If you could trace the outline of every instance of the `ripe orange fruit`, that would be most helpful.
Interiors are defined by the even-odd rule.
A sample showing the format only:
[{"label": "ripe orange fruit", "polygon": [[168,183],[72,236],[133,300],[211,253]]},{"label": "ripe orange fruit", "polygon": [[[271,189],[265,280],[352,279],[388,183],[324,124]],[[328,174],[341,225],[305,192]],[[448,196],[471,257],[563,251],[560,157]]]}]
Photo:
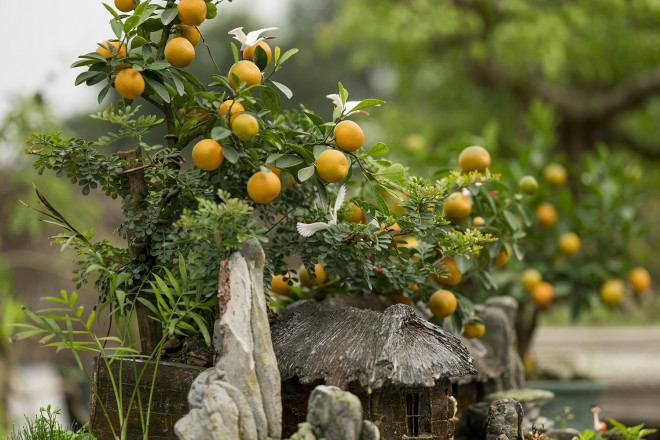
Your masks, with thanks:
[{"label": "ripe orange fruit", "polygon": [[[299,267],[298,274],[298,278],[302,286],[309,288],[322,285],[326,282],[327,278],[327,274],[324,269],[324,265],[321,263],[316,263],[310,274],[303,264]],[[311,278],[313,274],[314,278]]]},{"label": "ripe orange fruit", "polygon": [[346,158],[343,153],[337,150],[329,149],[320,154],[316,161],[316,168],[320,177],[327,182],[334,183],[341,181],[347,176],[349,168],[348,160]]},{"label": "ripe orange fruit", "polygon": [[281,182],[279,177],[273,172],[266,174],[261,171],[259,171],[249,178],[247,185],[247,191],[250,198],[257,203],[268,203],[275,199],[279,194],[281,190]]},{"label": "ripe orange fruit", "polygon": [[164,51],[165,59],[173,66],[177,68],[183,68],[191,64],[195,57],[195,51],[193,46],[188,39],[181,37],[175,37],[166,44]]},{"label": "ripe orange fruit", "polygon": [[238,114],[231,124],[231,128],[234,135],[243,141],[247,141],[253,139],[259,131],[259,124],[256,118],[249,114]]},{"label": "ripe orange fruit", "polygon": [[619,304],[623,296],[625,288],[624,283],[621,279],[609,279],[602,284],[600,291],[600,298],[603,303],[604,304],[609,307],[613,307]]},{"label": "ripe orange fruit", "polygon": [[247,47],[243,52],[243,59],[253,61],[254,53],[257,46],[260,46],[265,52],[267,56],[267,63],[266,65],[270,64],[272,56],[272,52],[270,47],[266,42],[262,40],[252,46]]},{"label": "ripe orange fruit", "polygon": [[211,139],[203,139],[196,144],[193,148],[192,157],[194,164],[199,168],[205,171],[211,171],[217,169],[222,163],[224,159],[222,151],[222,146],[217,142]]},{"label": "ripe orange fruit", "polygon": [[487,150],[480,146],[471,146],[464,149],[460,154],[458,159],[459,165],[462,170],[466,174],[472,171],[477,171],[484,174],[491,164],[491,159]]},{"label": "ripe orange fruit", "polygon": [[[118,41],[113,41],[105,40],[101,45],[97,47],[96,52],[102,55],[103,57],[108,58],[115,56],[118,58],[123,58],[127,56],[127,50],[126,46]],[[111,46],[115,48],[113,50]]]},{"label": "ripe orange fruit", "polygon": [[538,219],[541,226],[548,228],[552,226],[556,223],[558,215],[553,205],[547,202],[545,202],[538,205],[536,209],[535,214]]},{"label": "ripe orange fruit", "polygon": [[561,164],[555,163],[550,163],[544,168],[543,172],[543,176],[544,180],[554,186],[562,186],[565,182],[567,177],[567,173],[565,168]]},{"label": "ripe orange fruit", "polygon": [[292,292],[291,285],[289,285],[287,281],[291,279],[287,274],[287,276],[283,275],[277,275],[272,277],[271,284],[271,291],[279,295],[284,296],[290,296]]},{"label": "ripe orange fruit", "polygon": [[538,270],[531,268],[524,270],[521,276],[521,283],[524,289],[529,292],[533,292],[534,288],[542,282],[542,274]]},{"label": "ripe orange fruit", "polygon": [[536,179],[532,176],[527,175],[521,178],[519,182],[519,188],[522,193],[530,195],[535,193],[538,189],[538,183]]},{"label": "ripe orange fruit", "polygon": [[544,308],[551,303],[554,295],[554,291],[553,287],[550,283],[546,282],[540,282],[533,288],[532,293],[532,299],[536,304],[539,308]]},{"label": "ripe orange fruit", "polygon": [[412,304],[412,300],[404,295],[402,294],[395,294],[390,294],[390,298],[394,303],[399,304],[405,304],[409,305]]},{"label": "ripe orange fruit", "polygon": [[483,217],[479,216],[475,217],[474,217],[472,221],[472,226],[478,227],[476,226],[481,226],[485,225],[485,220]]},{"label": "ripe orange fruit", "polygon": [[364,133],[358,124],[349,120],[344,120],[336,125],[334,130],[335,140],[337,147],[346,152],[352,152],[360,148],[364,141]]},{"label": "ripe orange fruit", "polygon": [[448,290],[440,289],[433,293],[430,298],[428,304],[431,311],[435,317],[441,318],[445,318],[453,314],[457,307],[457,301],[455,295]]},{"label": "ripe orange fruit", "polygon": [[200,40],[200,33],[197,27],[193,26],[177,25],[176,30],[180,33],[181,37],[187,39],[194,47],[198,44]]},{"label": "ripe orange fruit", "polygon": [[454,192],[447,197],[443,205],[444,215],[450,219],[461,220],[467,218],[471,212],[472,204],[469,198],[460,192]]},{"label": "ripe orange fruit", "polygon": [[635,293],[640,293],[645,291],[650,288],[652,283],[651,278],[649,272],[645,268],[641,267],[636,267],[631,270],[628,275],[628,279]]},{"label": "ripe orange fruit", "polygon": [[127,68],[120,71],[115,78],[115,87],[120,96],[126,99],[135,99],[143,93],[145,86],[145,82],[141,74],[137,71],[131,68]]},{"label": "ripe orange fruit", "polygon": [[350,202],[347,207],[346,211],[348,212],[344,219],[345,222],[350,223],[356,223],[365,224],[365,218],[364,211],[354,203]]},{"label": "ripe orange fruit", "polygon": [[[245,82],[247,87],[260,84],[262,79],[262,74],[258,67],[252,61],[242,60],[234,64],[229,70],[228,77],[230,84],[235,90],[240,84]],[[239,80],[239,84],[234,84],[234,75],[238,76]]]},{"label": "ripe orange fruit", "polygon": [[231,124],[239,114],[245,110],[244,106],[239,102],[233,102],[235,101],[230,99],[222,102],[219,108],[220,115],[225,115],[229,114],[230,118],[226,118],[227,124],[231,126]]},{"label": "ripe orange fruit", "polygon": [[[435,281],[439,284],[448,286],[452,287],[457,285],[462,279],[462,274],[454,260],[450,258],[446,258],[438,264],[438,272],[441,273],[437,275],[433,274],[432,276]],[[446,269],[447,273],[443,274]]]},{"label": "ripe orange fruit", "polygon": [[205,20],[207,12],[207,7],[204,0],[180,0],[177,9],[179,18],[184,25],[193,26],[198,26]]},{"label": "ripe orange fruit", "polygon": [[512,254],[512,250],[509,244],[505,243],[503,247],[501,247],[494,261],[494,265],[496,268],[500,268],[506,264],[508,260],[510,255]]},{"label": "ripe orange fruit", "polygon": [[140,1],[132,0],[114,0],[115,7],[120,11],[123,12],[128,12],[132,11],[139,2]]},{"label": "ripe orange fruit", "polygon": [[485,333],[485,326],[482,319],[476,316],[474,316],[464,325],[464,329],[462,334],[466,339],[478,338],[482,337]]},{"label": "ripe orange fruit", "polygon": [[580,239],[578,235],[572,232],[566,232],[560,236],[559,242],[558,246],[561,253],[565,255],[571,255],[577,252],[580,248]]}]

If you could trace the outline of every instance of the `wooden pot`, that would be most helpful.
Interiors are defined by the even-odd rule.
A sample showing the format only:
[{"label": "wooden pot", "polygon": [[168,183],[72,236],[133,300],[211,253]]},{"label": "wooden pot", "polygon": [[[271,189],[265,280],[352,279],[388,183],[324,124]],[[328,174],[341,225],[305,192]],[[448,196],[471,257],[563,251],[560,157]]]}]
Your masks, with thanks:
[{"label": "wooden pot", "polygon": [[[176,439],[174,423],[189,412],[187,397],[192,381],[205,369],[184,364],[161,361],[158,365],[153,391],[149,421],[149,440]],[[109,373],[104,362],[97,357],[93,361],[92,372],[93,385],[99,395],[97,396],[92,389],[90,404],[90,431],[99,440],[115,440],[110,424],[102,408],[102,404],[108,413],[118,438],[120,434],[118,407]],[[136,378],[145,365],[145,360],[117,359],[111,363],[112,374],[118,387],[121,372],[122,407],[124,416],[128,410],[130,400],[136,385]],[[127,439],[136,440],[144,438],[137,395],[131,406],[131,412],[127,422]],[[147,407],[154,373],[155,362],[150,362],[145,371],[138,385],[145,423]]]}]

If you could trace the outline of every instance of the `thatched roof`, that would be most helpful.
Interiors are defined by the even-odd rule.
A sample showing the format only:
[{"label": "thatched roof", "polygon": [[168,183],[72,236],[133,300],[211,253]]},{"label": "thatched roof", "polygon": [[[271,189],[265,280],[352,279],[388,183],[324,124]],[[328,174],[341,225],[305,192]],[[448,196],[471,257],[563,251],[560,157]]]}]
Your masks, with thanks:
[{"label": "thatched roof", "polygon": [[458,338],[418,316],[409,306],[399,304],[390,307],[383,313],[349,307],[334,309],[323,309],[312,300],[292,305],[283,312],[282,321],[272,326],[272,338],[282,380],[297,377],[301,383],[325,382],[345,389],[351,382],[357,382],[369,392],[387,385],[433,387],[437,379],[474,374],[473,359]]}]

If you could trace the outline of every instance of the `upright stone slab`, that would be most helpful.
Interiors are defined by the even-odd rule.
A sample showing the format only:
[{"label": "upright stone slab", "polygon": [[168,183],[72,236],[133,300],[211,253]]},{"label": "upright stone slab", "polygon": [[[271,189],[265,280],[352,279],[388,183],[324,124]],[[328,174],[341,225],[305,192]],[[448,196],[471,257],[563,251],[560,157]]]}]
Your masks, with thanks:
[{"label": "upright stone slab", "polygon": [[[263,288],[263,272],[265,256],[259,244],[253,241],[243,242],[243,250],[239,253],[233,253],[221,266],[218,289],[220,316],[214,327],[214,345],[217,355],[216,367],[201,374],[190,389],[189,401],[193,410],[176,424],[175,429],[181,440],[201,440],[220,438],[247,440],[270,438],[277,440],[281,437],[281,414],[280,377],[272,345]],[[232,435],[227,437],[217,437],[217,432],[227,433],[233,429]],[[221,428],[219,424],[232,425]]]}]

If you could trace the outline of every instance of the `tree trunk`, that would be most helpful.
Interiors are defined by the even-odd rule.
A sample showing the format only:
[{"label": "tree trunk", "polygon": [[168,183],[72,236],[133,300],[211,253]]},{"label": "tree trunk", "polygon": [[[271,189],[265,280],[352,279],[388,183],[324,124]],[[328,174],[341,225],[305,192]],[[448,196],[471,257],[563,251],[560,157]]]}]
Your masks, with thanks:
[{"label": "tree trunk", "polygon": [[[142,203],[142,199],[146,190],[146,185],[143,168],[131,171],[141,165],[138,160],[141,156],[141,151],[138,147],[131,151],[118,153],[119,158],[127,162],[124,168],[129,184],[129,192],[132,200],[131,209],[135,214],[144,211],[144,207]],[[140,302],[136,300],[135,305],[142,353],[147,355],[153,353],[162,338],[162,327],[160,322],[151,318],[152,312]],[[127,235],[129,254],[132,259],[138,258],[147,249],[148,243],[135,243],[135,233],[130,231]],[[141,297],[155,304],[154,295],[143,292],[139,292],[137,297]]]}]

